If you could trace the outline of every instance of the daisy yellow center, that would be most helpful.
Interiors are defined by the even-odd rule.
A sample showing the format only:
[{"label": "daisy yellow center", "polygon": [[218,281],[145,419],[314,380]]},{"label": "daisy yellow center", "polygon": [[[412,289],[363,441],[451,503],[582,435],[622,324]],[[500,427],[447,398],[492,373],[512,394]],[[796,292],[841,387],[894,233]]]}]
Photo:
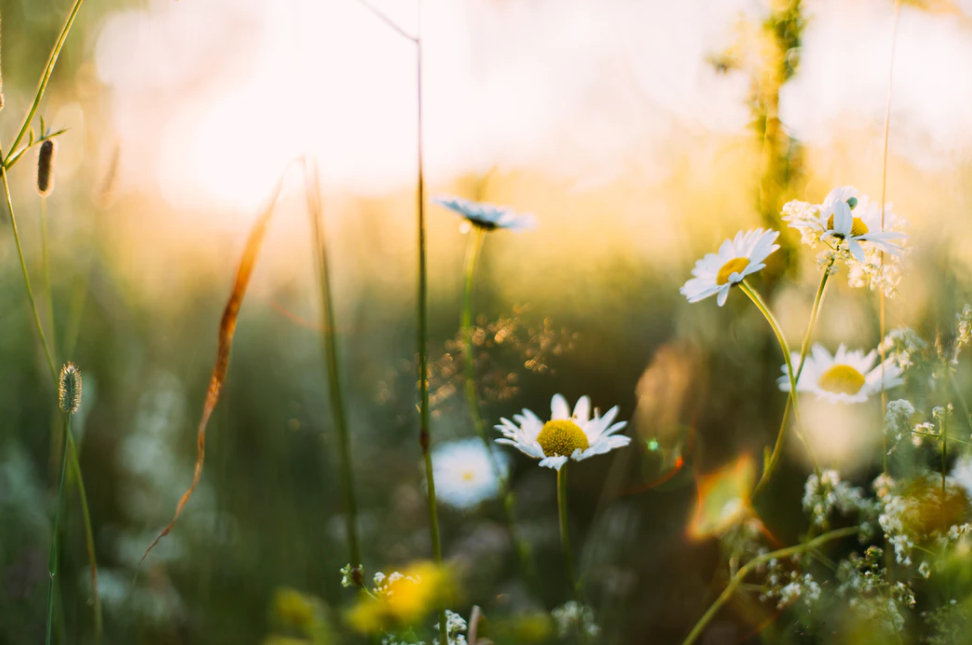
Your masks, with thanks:
[{"label": "daisy yellow center", "polygon": [[721,286],[727,284],[731,275],[743,271],[750,263],[748,258],[739,257],[730,260],[724,264],[717,274],[716,283]]},{"label": "daisy yellow center", "polygon": [[589,448],[589,440],[581,428],[574,422],[570,420],[551,420],[546,423],[537,437],[537,441],[547,457],[560,456],[571,456],[575,450],[585,450]]},{"label": "daisy yellow center", "polygon": [[[852,225],[850,235],[853,237],[864,235],[868,233],[869,229],[860,217],[854,217],[852,220]],[[827,221],[827,228],[832,230],[834,225],[834,217],[832,214]]]},{"label": "daisy yellow center", "polygon": [[851,366],[840,364],[835,364],[819,377],[818,384],[820,388],[826,391],[838,394],[854,395],[858,393],[865,383],[865,377],[857,370]]},{"label": "daisy yellow center", "polygon": [[475,477],[474,473],[470,471],[467,471],[462,473],[462,479],[465,481],[472,481]]}]

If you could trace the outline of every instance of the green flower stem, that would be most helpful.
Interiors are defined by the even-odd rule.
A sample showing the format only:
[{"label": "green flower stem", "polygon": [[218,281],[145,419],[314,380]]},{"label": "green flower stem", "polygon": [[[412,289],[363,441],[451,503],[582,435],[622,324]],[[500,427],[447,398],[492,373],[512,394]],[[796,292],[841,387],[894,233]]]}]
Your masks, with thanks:
[{"label": "green flower stem", "polygon": [[84,0],[75,0],[58,37],[51,51],[38,85],[34,99],[25,117],[21,127],[10,148],[11,152],[15,151],[30,128],[30,124],[36,114],[50,79],[59,56]]},{"label": "green flower stem", "polygon": [[63,493],[67,470],[68,456],[67,442],[70,435],[70,415],[64,415],[64,449],[62,453],[61,465],[54,519],[49,556],[49,565],[48,569],[50,578],[47,609],[46,640],[46,645],[51,645],[55,588],[55,582],[58,566],[58,539],[60,518],[63,499]]},{"label": "green flower stem", "polygon": [[[738,284],[742,290],[751,300],[764,316],[774,332],[781,348],[787,368],[787,373],[790,385],[790,393],[789,397],[792,403],[793,412],[797,426],[801,424],[801,416],[799,410],[796,373],[793,367],[789,347],[777,321],[768,307],[756,291],[751,288],[745,280]],[[808,439],[797,428],[797,433],[807,450],[816,471],[819,475],[819,465]],[[782,426],[778,443],[783,441],[787,425]],[[771,471],[771,466],[767,465],[766,471]],[[776,465],[771,459],[772,468]],[[764,470],[764,475],[768,480],[768,476]]]},{"label": "green flower stem", "polygon": [[[822,304],[823,299],[834,260],[832,259],[824,269],[812,307],[807,329],[802,343],[799,363],[797,367],[794,381],[798,382],[804,366],[805,360]],[[783,444],[792,404],[795,397],[788,396],[777,439],[769,460],[764,466],[764,470],[751,497],[755,498],[766,486],[781,457]]]},{"label": "green flower stem", "polygon": [[[40,317],[32,288],[20,239],[6,169],[0,163],[0,180],[3,186],[5,200],[8,210],[23,277],[37,333],[44,351],[55,392],[58,390],[59,377]],[[79,495],[81,499],[83,517],[92,582],[92,607],[95,615],[96,641],[100,643],[102,635],[101,629],[102,623],[101,609],[97,584],[97,566],[94,547],[92,526],[79,462],[78,451],[72,434],[68,432],[66,438],[65,451],[77,478]],[[0,145],[0,159],[4,155]]]},{"label": "green flower stem", "polygon": [[564,551],[567,575],[573,594],[579,598],[580,588],[575,573],[573,558],[569,535],[567,503],[567,473],[568,463],[565,463],[557,472],[557,492],[561,542]]},{"label": "green flower stem", "polygon": [[[421,30],[419,26],[419,34],[414,41],[416,54],[417,110],[417,159],[418,263],[418,303],[417,308],[418,374],[420,393],[420,445],[424,456],[428,493],[428,510],[433,556],[436,565],[442,566],[442,553],[436,501],[433,464],[430,448],[430,424],[427,339],[428,335],[428,299],[424,178],[423,129],[423,68]],[[445,607],[440,604],[438,611],[440,645],[448,645]]]},{"label": "green flower stem", "polygon": [[53,356],[57,357],[56,341],[55,316],[53,302],[53,295],[50,274],[47,216],[47,196],[41,196],[41,208],[40,217],[41,221],[42,275],[44,286],[44,293],[48,310],[49,320],[51,351]]},{"label": "green flower stem", "polygon": [[516,527],[514,496],[510,488],[508,478],[504,474],[496,457],[492,442],[488,436],[479,405],[479,399],[476,388],[475,361],[473,346],[473,291],[476,266],[488,231],[482,226],[474,225],[469,235],[464,267],[464,277],[462,303],[461,327],[465,380],[464,386],[467,403],[476,433],[484,444],[494,475],[499,483],[509,533],[522,570],[527,579],[532,583],[535,575],[527,544],[521,537]]},{"label": "green flower stem", "polygon": [[806,543],[789,547],[757,556],[748,562],[737,571],[723,591],[695,625],[681,645],[690,645],[696,641],[708,624],[731,597],[752,571],[761,565],[774,559],[783,559],[802,553],[814,550],[826,543],[859,533],[860,529],[856,527],[848,527],[828,532]]},{"label": "green flower stem", "polygon": [[340,446],[340,468],[347,520],[346,528],[348,540],[350,562],[353,567],[361,566],[362,562],[357,525],[357,508],[349,431],[340,384],[334,310],[330,286],[330,278],[322,207],[315,174],[312,192],[311,185],[312,179],[305,164],[305,176],[308,183],[308,195],[311,200],[309,211],[315,238],[314,248],[321,292],[322,326],[322,349],[329,387],[329,397]]}]

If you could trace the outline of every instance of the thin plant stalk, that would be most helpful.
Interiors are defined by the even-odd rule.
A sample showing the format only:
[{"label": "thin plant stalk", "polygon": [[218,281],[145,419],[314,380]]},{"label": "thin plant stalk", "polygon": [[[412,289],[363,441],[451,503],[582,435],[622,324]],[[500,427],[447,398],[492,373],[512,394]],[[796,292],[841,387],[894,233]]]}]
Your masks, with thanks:
[{"label": "thin plant stalk", "polygon": [[[418,372],[420,395],[420,444],[424,459],[428,491],[427,498],[433,557],[436,565],[442,566],[442,552],[435,491],[433,463],[430,448],[430,423],[428,365],[428,302],[427,251],[424,182],[423,107],[423,69],[421,31],[421,5],[419,4],[419,21],[418,34],[414,40],[416,56],[417,124],[417,190],[418,234],[418,293],[417,316]],[[445,609],[440,603],[438,609],[439,645],[448,645]]]},{"label": "thin plant stalk", "polygon": [[859,533],[859,527],[849,527],[831,531],[805,543],[789,547],[757,556],[745,564],[737,571],[723,591],[695,625],[681,645],[692,645],[701,635],[704,629],[743,583],[746,577],[754,570],[763,564],[774,559],[782,560],[808,551],[812,551],[829,542]]},{"label": "thin plant stalk", "polygon": [[498,482],[506,516],[508,530],[522,570],[530,582],[534,577],[534,570],[530,559],[528,546],[520,536],[516,527],[515,504],[508,478],[503,472],[495,453],[480,410],[476,386],[475,361],[473,346],[473,290],[477,263],[488,231],[483,227],[474,224],[470,233],[465,259],[461,322],[461,329],[465,378],[464,388],[468,406],[475,431],[484,444],[494,475]]},{"label": "thin plant stalk", "polygon": [[357,524],[357,509],[349,432],[340,382],[333,299],[331,293],[327,251],[319,184],[316,171],[313,178],[305,164],[310,217],[315,238],[314,251],[319,277],[321,313],[322,317],[321,336],[321,345],[327,376],[334,423],[337,430],[340,450],[340,468],[347,521],[346,527],[351,566],[356,567],[362,564]]},{"label": "thin plant stalk", "polygon": [[47,308],[48,308],[51,350],[52,355],[56,358],[57,354],[56,348],[57,344],[56,340],[55,317],[53,302],[53,294],[50,273],[49,246],[48,239],[47,212],[47,197],[45,194],[41,199],[40,219],[41,223],[42,273],[44,292]]},{"label": "thin plant stalk", "polygon": [[[35,96],[29,109],[25,116],[21,127],[10,148],[12,154],[16,153],[17,147],[30,129],[30,125],[38,109],[49,82],[59,56],[81,7],[85,0],[75,0],[56,41],[50,53],[36,91]],[[8,159],[4,159],[5,166]]]},{"label": "thin plant stalk", "polygon": [[[885,114],[882,174],[881,215],[881,227],[884,231],[889,145],[891,105],[892,100],[893,78],[897,32],[901,7],[901,0],[895,0],[892,28],[892,38],[888,77],[888,85]],[[886,327],[885,302],[885,295],[882,289],[879,295],[879,328],[881,342],[879,346],[882,384],[881,394],[882,412],[886,414],[887,404],[887,395],[884,385],[886,350],[884,342]],[[888,476],[888,442],[887,433],[883,433],[883,473]],[[881,250],[880,257],[880,263],[883,270],[885,255]]]},{"label": "thin plant stalk", "polygon": [[[800,357],[796,372],[795,381],[798,382],[804,366],[805,360],[822,304],[823,299],[830,274],[830,270],[834,261],[832,260],[824,269],[812,307],[807,329],[801,347]],[[768,483],[773,471],[777,466],[782,453],[783,440],[785,435],[789,419],[793,398],[788,396],[776,443],[769,460],[765,467],[762,475],[754,490],[752,497],[756,497]]]},{"label": "thin plant stalk", "polygon": [[[40,317],[29,276],[18,230],[5,164],[0,164],[0,178],[2,182],[5,200],[9,214],[17,252],[36,330],[42,345],[55,391],[58,389],[59,377]],[[97,566],[94,547],[92,526],[79,461],[79,453],[72,434],[68,432],[66,436],[65,453],[77,478],[79,495],[81,499],[83,517],[92,582],[92,608],[95,615],[96,639],[100,643],[102,622],[101,609],[97,584]],[[4,157],[0,145],[0,158]]]},{"label": "thin plant stalk", "polygon": [[65,448],[62,455],[59,482],[49,556],[49,564],[48,569],[50,580],[47,608],[46,645],[51,644],[55,590],[55,583],[58,567],[58,539],[61,510],[63,503],[63,495],[65,484],[68,460],[67,444],[70,433],[70,415],[66,414],[64,418]]},{"label": "thin plant stalk", "polygon": [[[756,291],[744,280],[738,285],[760,311],[771,327],[776,336],[784,357],[790,386],[790,395],[795,421],[798,426],[801,422],[801,418],[798,401],[796,373],[793,367],[789,347],[778,323],[771,311]],[[804,444],[813,463],[815,472],[819,473],[819,464],[809,442],[802,432],[796,431]],[[785,433],[786,425],[781,430],[781,434]]]},{"label": "thin plant stalk", "polygon": [[[417,31],[414,37],[366,0],[358,0],[362,5],[393,30],[414,45],[416,57],[417,123],[417,196],[418,252],[417,342],[418,350],[418,376],[420,395],[420,444],[425,465],[428,492],[427,499],[433,557],[436,565],[442,566],[441,544],[436,502],[433,465],[430,449],[430,430],[427,331],[428,305],[424,178],[423,77],[421,26],[421,0],[417,2]],[[448,645],[445,611],[445,607],[440,605],[438,612],[439,640],[441,645]]]},{"label": "thin plant stalk", "polygon": [[948,411],[947,407],[942,417],[941,428],[941,470],[942,504],[944,509],[946,495],[947,458],[948,430]]},{"label": "thin plant stalk", "polygon": [[560,535],[564,552],[567,575],[572,592],[575,596],[579,598],[579,585],[575,573],[572,550],[570,542],[569,532],[567,502],[567,462],[557,472],[557,492]]}]

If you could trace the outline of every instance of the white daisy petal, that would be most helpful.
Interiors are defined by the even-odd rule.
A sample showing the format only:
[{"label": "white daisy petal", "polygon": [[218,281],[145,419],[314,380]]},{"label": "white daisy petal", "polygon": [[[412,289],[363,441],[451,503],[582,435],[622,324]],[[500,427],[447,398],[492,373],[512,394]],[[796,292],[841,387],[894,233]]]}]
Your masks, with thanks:
[{"label": "white daisy petal", "polygon": [[589,397],[583,396],[575,404],[572,416],[567,400],[559,393],[551,399],[551,421],[544,423],[529,410],[524,409],[522,415],[513,415],[517,425],[505,418],[494,427],[504,435],[496,440],[497,443],[512,446],[529,456],[539,460],[541,466],[559,470],[570,458],[579,461],[596,454],[603,454],[611,450],[628,445],[631,441],[629,437],[615,434],[626,427],[627,421],[613,423],[619,412],[618,406],[613,407],[602,417],[594,410]]},{"label": "white daisy petal", "polygon": [[720,246],[717,253],[709,253],[697,262],[691,272],[692,277],[680,288],[680,292],[691,304],[717,294],[717,303],[720,307],[724,305],[728,297],[731,286],[739,283],[745,278],[765,268],[765,259],[780,247],[774,243],[780,233],[759,228],[748,231],[739,231],[733,238],[725,240]]}]

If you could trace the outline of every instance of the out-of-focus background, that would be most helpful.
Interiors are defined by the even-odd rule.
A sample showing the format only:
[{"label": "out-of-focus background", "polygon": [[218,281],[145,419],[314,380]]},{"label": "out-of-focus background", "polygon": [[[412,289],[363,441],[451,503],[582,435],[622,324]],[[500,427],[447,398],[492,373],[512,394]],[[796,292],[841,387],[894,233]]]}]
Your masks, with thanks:
[{"label": "out-of-focus background", "polygon": [[[292,168],[241,314],[227,384],[210,427],[204,478],[173,533],[138,567],[143,551],[169,519],[192,475],[197,421],[215,353],[217,325],[247,232],[291,159],[307,154],[320,166],[367,569],[389,571],[430,555],[415,405],[415,211],[416,86],[414,46],[354,0],[88,0],[68,40],[40,112],[59,136],[54,193],[48,198],[56,351],[82,368],[85,398],[75,424],[95,534],[107,643],[258,643],[280,630],[273,594],[288,587],[321,599],[336,619],[355,594],[340,588],[338,569],[347,562],[334,436],[320,351],[318,293],[301,174]],[[677,642],[706,608],[719,556],[714,540],[687,536],[699,478],[773,442],[786,398],[775,389],[781,358],[763,319],[738,293],[721,309],[711,300],[691,306],[677,293],[695,260],[743,227],[779,226],[779,207],[790,198],[819,202],[833,186],[851,184],[880,200],[894,5],[891,1],[424,0],[421,9],[427,190],[505,204],[538,217],[535,232],[489,234],[475,295],[484,341],[479,366],[488,423],[527,407],[543,415],[553,394],[589,395],[601,410],[618,404],[633,446],[583,463],[570,471],[571,521],[592,606],[608,643]],[[910,224],[912,247],[899,295],[887,303],[887,322],[933,333],[936,321],[968,292],[972,190],[972,6],[968,0],[905,1],[898,26],[886,197]],[[6,210],[0,244],[0,643],[38,642],[43,636],[50,522],[61,450],[47,371],[34,332]],[[511,465],[523,532],[534,549],[542,584],[533,594],[521,582],[496,502],[472,512],[442,511],[444,548],[461,581],[461,612],[475,604],[509,621],[568,601],[558,534],[554,474],[516,453]],[[456,216],[432,204],[428,210],[434,444],[473,435],[452,365],[466,237]],[[3,31],[1,141],[14,137],[70,3],[65,0],[0,0]],[[880,406],[841,408],[807,402],[807,429],[822,461],[864,481],[880,461]],[[757,281],[794,345],[802,337],[818,277],[813,257],[787,232],[783,251]],[[59,619],[71,642],[91,643],[88,571],[75,488],[68,488]],[[834,281],[816,337],[826,345],[871,348],[879,341],[876,294],[848,288],[842,274]],[[35,286],[42,273],[33,151],[9,173],[14,204]],[[774,534],[785,543],[806,528],[796,500],[809,467],[795,442],[775,493]],[[414,2],[373,2],[410,34],[420,29]],[[717,623],[718,643],[747,642],[744,620]]]}]

